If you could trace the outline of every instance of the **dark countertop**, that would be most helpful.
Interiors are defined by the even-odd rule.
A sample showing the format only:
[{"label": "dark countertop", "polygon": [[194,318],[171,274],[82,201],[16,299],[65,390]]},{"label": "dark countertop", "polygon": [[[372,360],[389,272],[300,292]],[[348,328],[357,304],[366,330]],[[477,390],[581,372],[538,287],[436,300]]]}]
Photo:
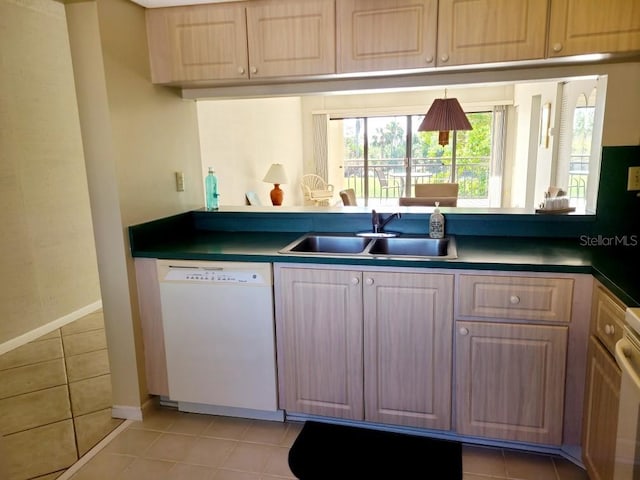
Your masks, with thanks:
[{"label": "dark countertop", "polygon": [[277,252],[307,232],[293,231],[219,231],[193,229],[189,221],[176,226],[175,221],[185,222],[181,216],[152,223],[161,229],[149,231],[146,224],[129,228],[133,257],[214,261],[279,262],[406,267],[419,268],[438,268],[575,273],[592,274],[606,286],[628,306],[640,306],[640,285],[636,278],[636,271],[640,265],[640,249],[633,245],[626,246],[586,245],[584,239],[467,235],[454,235],[457,246],[458,258],[445,260],[431,259],[407,259],[368,257],[353,255],[284,254]]}]

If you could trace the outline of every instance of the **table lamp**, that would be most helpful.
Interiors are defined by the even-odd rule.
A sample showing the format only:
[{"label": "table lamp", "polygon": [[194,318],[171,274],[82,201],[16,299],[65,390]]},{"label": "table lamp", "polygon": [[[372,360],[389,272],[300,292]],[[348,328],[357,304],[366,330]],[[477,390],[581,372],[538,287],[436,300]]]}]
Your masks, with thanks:
[{"label": "table lamp", "polygon": [[274,188],[270,191],[270,196],[273,206],[281,206],[283,199],[283,191],[279,188],[280,184],[286,184],[288,181],[283,165],[278,163],[273,163],[270,167],[263,180],[265,182],[274,184]]}]

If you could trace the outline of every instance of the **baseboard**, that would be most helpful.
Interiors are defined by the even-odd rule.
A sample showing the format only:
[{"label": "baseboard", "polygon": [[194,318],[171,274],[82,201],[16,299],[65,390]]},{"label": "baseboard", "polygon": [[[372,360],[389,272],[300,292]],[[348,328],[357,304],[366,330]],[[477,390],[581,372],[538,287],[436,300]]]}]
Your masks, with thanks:
[{"label": "baseboard", "polygon": [[584,466],[575,456],[566,451],[563,451],[561,447],[549,446],[502,440],[495,440],[486,438],[465,436],[451,431],[433,430],[395,425],[381,424],[370,422],[349,420],[306,414],[292,414],[286,413],[286,421],[293,422],[303,422],[307,420],[323,421],[329,423],[366,428],[372,428],[392,432],[426,436],[439,439],[458,441],[465,444],[519,450],[531,453],[537,453],[560,456],[584,469]]},{"label": "baseboard", "polygon": [[139,421],[143,421],[143,407],[124,406],[118,405],[114,405],[112,408],[112,418],[118,418],[128,420]]},{"label": "baseboard", "polygon": [[212,405],[178,401],[178,410],[185,412],[198,413],[203,414],[255,419],[282,422],[284,421],[284,410],[269,411],[223,406],[218,406]]},{"label": "baseboard", "polygon": [[1,344],[0,345],[0,355],[8,352],[37,339],[81,318],[102,308],[102,301],[100,300],[95,302],[48,323],[28,332],[13,338]]}]

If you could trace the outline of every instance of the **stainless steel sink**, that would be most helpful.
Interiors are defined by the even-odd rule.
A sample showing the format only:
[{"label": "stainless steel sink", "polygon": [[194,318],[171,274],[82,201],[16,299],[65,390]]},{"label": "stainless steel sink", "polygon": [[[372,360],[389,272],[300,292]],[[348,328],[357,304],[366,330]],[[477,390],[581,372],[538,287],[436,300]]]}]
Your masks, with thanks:
[{"label": "stainless steel sink", "polygon": [[418,257],[423,258],[427,257],[444,258],[457,258],[457,249],[453,237],[437,238],[432,238],[425,236],[400,236],[402,237],[384,238],[376,239],[367,251],[367,253],[375,256],[406,257]]},{"label": "stainless steel sink", "polygon": [[333,234],[311,233],[302,236],[279,251],[283,254],[304,255],[346,255],[364,257],[378,257],[416,259],[450,259],[457,258],[457,249],[454,237],[448,237],[437,239],[422,235],[403,235],[395,237],[383,237],[371,238],[348,234]]},{"label": "stainless steel sink", "polygon": [[290,244],[280,251],[280,253],[308,253],[331,254],[358,254],[362,253],[371,241],[371,239],[356,236],[349,234],[342,235],[336,234],[307,234]]}]

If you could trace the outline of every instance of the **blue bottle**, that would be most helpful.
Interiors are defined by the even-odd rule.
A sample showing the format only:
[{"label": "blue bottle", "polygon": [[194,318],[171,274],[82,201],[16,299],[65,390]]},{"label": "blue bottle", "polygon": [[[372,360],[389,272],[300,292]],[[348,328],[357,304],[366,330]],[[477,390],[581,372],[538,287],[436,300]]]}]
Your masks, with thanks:
[{"label": "blue bottle", "polygon": [[213,167],[209,167],[208,174],[205,179],[206,208],[208,210],[218,210],[219,206],[218,180],[213,169]]}]

